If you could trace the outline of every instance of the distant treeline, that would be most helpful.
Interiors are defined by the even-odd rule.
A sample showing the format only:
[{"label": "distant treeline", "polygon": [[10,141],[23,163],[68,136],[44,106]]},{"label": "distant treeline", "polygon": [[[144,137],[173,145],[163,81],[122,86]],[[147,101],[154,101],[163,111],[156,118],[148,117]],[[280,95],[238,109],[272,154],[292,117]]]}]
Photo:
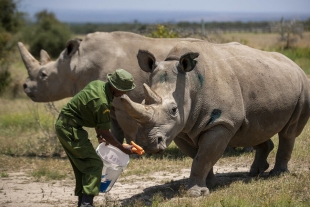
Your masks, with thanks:
[{"label": "distant treeline", "polygon": [[[235,22],[189,22],[167,23],[159,23],[159,24],[168,26],[169,28],[182,33],[194,33],[209,32],[207,33],[218,32],[262,32],[267,33],[272,32],[272,22],[266,22],[268,21],[260,22],[244,22],[239,21]],[[151,30],[157,25],[151,24],[145,24],[137,22],[132,23],[73,23],[69,24],[71,31],[76,34],[85,34],[94,32],[99,31],[107,32],[118,31],[126,31],[138,33],[145,34]],[[304,31],[310,31],[310,19],[304,21],[300,21],[304,26]]]}]

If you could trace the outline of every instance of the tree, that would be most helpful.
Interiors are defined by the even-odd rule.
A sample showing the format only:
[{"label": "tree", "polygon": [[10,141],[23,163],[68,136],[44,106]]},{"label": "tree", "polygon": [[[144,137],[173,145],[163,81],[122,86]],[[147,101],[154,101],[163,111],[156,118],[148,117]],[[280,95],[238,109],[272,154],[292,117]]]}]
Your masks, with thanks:
[{"label": "tree", "polygon": [[297,42],[299,36],[301,39],[303,36],[303,25],[299,21],[293,20],[284,20],[283,17],[280,21],[273,24],[273,28],[276,32],[280,34],[280,41],[285,43],[284,49],[287,49],[292,47],[293,43]]},{"label": "tree", "polygon": [[29,43],[30,51],[34,56],[39,57],[41,49],[48,51],[49,55],[54,58],[59,56],[59,54],[64,48],[66,43],[71,37],[71,32],[68,26],[62,22],[58,21],[54,14],[45,10],[40,12],[35,15],[36,19],[36,23],[31,27],[31,31],[28,33],[27,40]]},{"label": "tree", "polygon": [[310,18],[305,21],[304,22],[304,27],[305,31],[310,31]]},{"label": "tree", "polygon": [[24,23],[23,13],[18,12],[16,4],[14,0],[1,0],[0,3],[0,60],[0,94],[2,94],[11,81],[11,75],[8,69],[9,69],[10,65],[12,61],[10,60],[11,54],[15,47],[15,43],[16,41],[14,37],[17,33],[19,29]]},{"label": "tree", "polygon": [[23,13],[17,11],[17,5],[14,0],[1,0],[0,3],[0,12],[1,10],[0,17],[0,27],[8,32],[16,33],[17,31],[23,23],[24,22],[23,17]]}]

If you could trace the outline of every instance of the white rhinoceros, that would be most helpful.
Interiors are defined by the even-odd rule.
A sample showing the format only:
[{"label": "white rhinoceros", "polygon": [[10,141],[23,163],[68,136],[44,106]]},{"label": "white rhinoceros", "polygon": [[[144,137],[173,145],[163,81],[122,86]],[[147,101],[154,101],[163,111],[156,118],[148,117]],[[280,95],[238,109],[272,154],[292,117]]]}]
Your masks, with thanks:
[{"label": "white rhinoceros", "polygon": [[[40,62],[33,57],[21,42],[18,43],[19,50],[25,65],[28,71],[29,77],[23,85],[25,93],[35,102],[45,102],[56,101],[68,97],[72,97],[91,81],[96,79],[105,80],[108,73],[113,73],[117,68],[122,68],[130,72],[133,76],[137,86],[135,90],[131,91],[128,95],[135,101],[142,101],[144,97],[142,84],[147,81],[147,73],[141,72],[136,59],[136,55],[139,49],[147,48],[154,53],[157,58],[162,59],[166,56],[172,47],[182,40],[186,40],[183,38],[149,38],[129,32],[113,32],[109,33],[101,32],[95,32],[87,35],[83,41],[79,39],[75,39],[68,41],[65,49],[56,61],[52,61],[46,51],[41,50],[40,56]],[[119,99],[115,98],[113,102],[114,110],[111,116],[116,118],[117,123],[112,117],[112,132],[121,143],[124,136],[130,141],[134,140],[137,128],[136,123],[131,117],[126,114],[121,105]],[[124,135],[121,129],[126,133]]]},{"label": "white rhinoceros", "polygon": [[156,153],[165,150],[169,143],[173,140],[182,151],[193,159],[188,186],[188,193],[192,196],[198,196],[209,193],[207,185],[214,183],[213,166],[222,155],[227,146],[238,147],[254,146],[256,150],[255,158],[250,170],[251,175],[259,175],[268,169],[267,157],[274,146],[270,138],[278,133],[279,138],[279,147],[277,152],[275,165],[269,174],[276,175],[288,171],[287,165],[293,149],[295,139],[302,131],[309,118],[310,110],[309,106],[310,102],[309,83],[307,77],[301,68],[288,58],[278,53],[261,51],[237,43],[221,44],[213,44],[193,41],[180,43],[170,51],[165,61],[157,62],[153,54],[147,51],[139,51],[137,56],[139,64],[142,70],[150,73],[149,78],[150,87],[144,83],[145,95],[144,103],[140,104],[132,101],[125,94],[121,99],[126,111],[139,122],[138,134],[135,141],[144,148],[146,152]]}]

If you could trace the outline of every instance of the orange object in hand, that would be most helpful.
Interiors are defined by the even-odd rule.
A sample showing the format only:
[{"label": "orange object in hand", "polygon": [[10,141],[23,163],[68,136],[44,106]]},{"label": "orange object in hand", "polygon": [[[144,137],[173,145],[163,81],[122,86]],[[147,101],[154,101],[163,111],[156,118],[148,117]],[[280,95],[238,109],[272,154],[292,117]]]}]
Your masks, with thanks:
[{"label": "orange object in hand", "polygon": [[[132,147],[133,146],[131,150],[133,151],[131,152],[141,155],[143,155],[145,152],[142,147],[141,147],[132,141],[131,142]],[[129,145],[127,144],[123,144],[123,146]]]},{"label": "orange object in hand", "polygon": [[143,148],[132,141],[131,140],[131,145],[133,145],[137,150],[142,151],[143,151]]},{"label": "orange object in hand", "polygon": [[143,149],[142,151],[137,149],[134,147],[132,149],[132,153],[133,152],[137,154],[142,155],[145,153]]}]

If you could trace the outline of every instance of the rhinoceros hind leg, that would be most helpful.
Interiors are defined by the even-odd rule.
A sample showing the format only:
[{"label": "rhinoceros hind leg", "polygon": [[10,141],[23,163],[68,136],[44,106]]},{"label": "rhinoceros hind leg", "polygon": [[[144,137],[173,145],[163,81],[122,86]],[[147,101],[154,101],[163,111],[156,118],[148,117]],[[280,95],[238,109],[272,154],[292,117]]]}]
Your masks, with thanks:
[{"label": "rhinoceros hind leg", "polygon": [[270,171],[269,175],[272,176],[276,176],[284,173],[288,173],[289,171],[287,165],[291,157],[291,155],[293,148],[295,140],[295,138],[286,138],[289,136],[284,136],[281,134],[279,134],[279,145],[278,150],[276,156],[276,160],[274,168]]},{"label": "rhinoceros hind leg", "polygon": [[269,167],[269,165],[267,161],[267,158],[270,152],[273,150],[274,146],[274,145],[270,138],[269,140],[258,145],[254,147],[255,151],[256,149],[255,158],[252,165],[251,166],[250,171],[250,175],[252,176],[256,176],[260,175],[266,171]]}]

